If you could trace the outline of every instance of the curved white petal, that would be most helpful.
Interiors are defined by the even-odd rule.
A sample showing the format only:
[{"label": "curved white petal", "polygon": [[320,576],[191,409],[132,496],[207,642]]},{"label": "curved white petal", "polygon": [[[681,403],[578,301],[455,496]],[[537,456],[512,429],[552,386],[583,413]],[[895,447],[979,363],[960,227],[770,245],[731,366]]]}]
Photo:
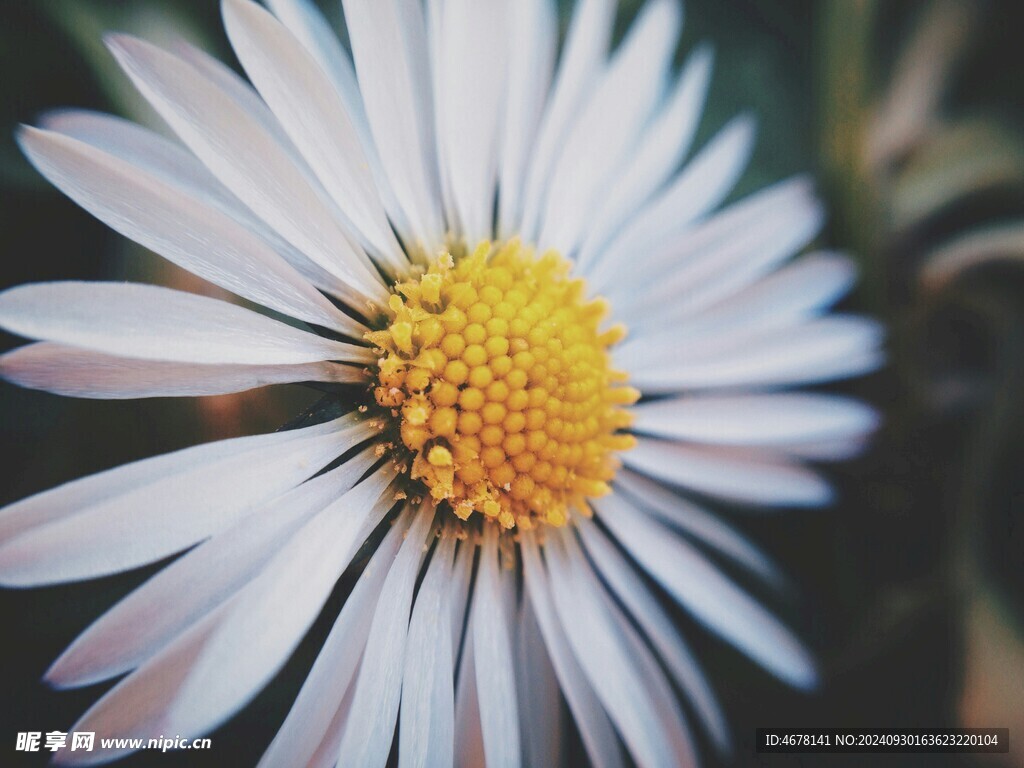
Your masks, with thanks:
[{"label": "curved white petal", "polygon": [[523,0],[511,4],[508,36],[509,58],[508,84],[505,101],[504,135],[502,141],[499,171],[500,181],[498,208],[498,236],[503,239],[508,239],[518,234],[517,227],[524,205],[523,194],[527,169],[553,75],[558,33],[557,10],[552,0]]},{"label": "curved white petal", "polygon": [[635,418],[631,430],[658,437],[720,445],[763,446],[776,449],[789,444],[865,435],[878,427],[879,417],[875,410],[864,404],[846,397],[819,393],[775,393],[752,395],[704,395],[669,398],[642,403],[631,410]]},{"label": "curved white petal", "polygon": [[201,544],[159,572],[101,616],[68,647],[47,671],[45,678],[51,684],[61,688],[89,685],[135,668],[157,653],[179,634],[245,586],[309,518],[348,491],[376,459],[372,446],[340,467],[315,478],[272,500],[230,528]]},{"label": "curved white petal", "polygon": [[623,468],[616,474],[615,487],[617,492],[624,492],[635,506],[682,530],[685,534],[720,553],[758,577],[777,586],[784,584],[784,577],[774,562],[754,543],[715,514],[709,512],[677,494],[655,481]]},{"label": "curved white petal", "polygon": [[351,684],[359,664],[377,606],[383,594],[382,587],[417,510],[407,508],[397,519],[376,549],[345,602],[285,721],[259,763],[262,768],[290,768],[295,765],[316,765],[321,760],[328,765],[334,766],[343,728],[355,689]]},{"label": "curved white petal", "polygon": [[551,598],[551,589],[546,568],[541,561],[538,547],[532,533],[525,533],[522,538],[523,568],[523,582],[556,674],[591,762],[598,768],[618,768],[623,765],[622,752],[610,719],[572,651]]},{"label": "curved white petal", "polygon": [[475,672],[486,763],[493,768],[514,768],[520,764],[520,735],[514,665],[508,616],[503,604],[499,572],[497,531],[495,525],[485,525],[470,620],[475,658]]},{"label": "curved white petal", "polygon": [[472,633],[467,631],[458,676],[458,688],[456,694],[455,729],[455,768],[474,768],[485,765],[485,756],[476,677],[474,673],[475,655]]},{"label": "curved white petal", "polygon": [[229,94],[189,62],[142,41],[124,36],[108,37],[108,45],[132,81],[180,137],[221,182],[245,204],[316,263],[351,287],[348,301],[386,297],[385,287],[366,264],[365,255],[348,237],[330,209],[282,144]]},{"label": "curved white petal", "polygon": [[86,282],[71,281],[22,285],[0,293],[0,327],[28,338],[47,340],[115,356],[171,362],[250,365],[281,365],[311,363],[329,360],[364,363],[374,360],[371,349],[326,339],[230,303],[198,295],[145,284]]},{"label": "curved white petal", "polygon": [[346,22],[349,30],[357,76],[372,134],[390,183],[411,227],[405,237],[430,253],[443,243],[444,227],[439,202],[439,187],[434,138],[431,86],[423,10],[418,0],[343,0]]},{"label": "curved white petal", "polygon": [[196,735],[210,731],[248,703],[279,671],[311,625],[361,542],[359,535],[365,520],[379,520],[394,504],[393,491],[388,487],[395,473],[387,467],[378,471],[314,516],[272,557],[263,570],[240,591],[219,625],[204,644],[165,718],[165,727],[171,732]]},{"label": "curved white petal", "polygon": [[448,534],[439,541],[415,599],[409,627],[408,650],[404,661],[398,755],[399,768],[451,767],[454,759],[454,671],[453,641],[450,622],[446,618],[451,612],[451,581],[455,538]]},{"label": "curved white petal", "polygon": [[631,372],[631,383],[649,395],[715,387],[750,387],[765,388],[827,381],[864,373],[878,367],[884,361],[880,347],[885,332],[877,322],[862,317],[833,315],[804,323],[793,328],[769,329],[763,332],[754,327],[746,333],[720,339],[704,338],[687,350],[687,340],[657,350],[651,347],[624,345],[614,353],[617,364]]},{"label": "curved white petal", "polygon": [[759,604],[729,580],[690,544],[650,518],[638,512],[620,498],[609,497],[594,502],[601,519],[641,566],[699,620],[780,678],[797,687],[810,688],[817,684],[817,675],[812,657],[791,632]]},{"label": "curved white petal", "polygon": [[682,19],[681,5],[676,0],[650,0],[642,8],[627,35],[573,122],[548,184],[546,210],[538,242],[540,250],[555,248],[565,255],[573,255],[595,212],[595,204],[607,187],[619,181],[614,177],[620,163],[638,145],[642,132],[662,93],[673,53],[677,43]]},{"label": "curved white petal", "polygon": [[390,227],[356,128],[339,94],[325,73],[297,39],[268,12],[249,0],[225,0],[223,6],[225,25],[235,51],[251,79],[315,174],[367,248],[393,270],[409,266]]},{"label": "curved white petal", "polygon": [[664,189],[642,208],[637,213],[596,260],[588,275],[598,290],[602,290],[628,265],[636,262],[637,253],[657,252],[720,204],[738,180],[746,166],[752,151],[755,133],[755,122],[750,116],[744,115],[734,119],[719,131]]},{"label": "curved white petal", "polygon": [[49,180],[89,212],[125,236],[158,253],[179,266],[227,290],[282,313],[355,336],[362,327],[334,307],[259,236],[199,197],[190,195],[159,177],[85,143],[58,133],[23,127],[18,133],[19,144],[37,169]]},{"label": "curved white petal", "polygon": [[516,622],[516,640],[517,684],[519,692],[519,714],[523,738],[524,761],[526,765],[553,766],[562,764],[563,721],[561,699],[557,676],[544,641],[534,610],[525,596],[521,602]]},{"label": "curved white petal", "polygon": [[561,624],[578,661],[598,697],[621,735],[637,765],[646,768],[675,764],[675,749],[669,734],[665,731],[650,692],[644,684],[644,673],[628,640],[624,637],[601,598],[583,578],[578,567],[569,560],[559,536],[551,536],[545,543],[545,554],[550,577],[550,592],[558,612]]},{"label": "curved white petal", "polygon": [[713,54],[710,46],[701,45],[690,54],[666,104],[644,132],[635,151],[619,167],[620,176],[604,192],[604,197],[590,219],[577,260],[581,272],[585,273],[587,266],[623,223],[665,183],[676,170],[689,148],[698,126],[711,74]]},{"label": "curved white petal", "polygon": [[374,614],[361,666],[355,684],[355,694],[338,753],[338,763],[380,768],[385,765],[392,745],[398,714],[414,587],[429,539],[433,518],[428,505],[420,508],[381,589],[381,599]]},{"label": "curved white petal", "polygon": [[240,438],[197,447],[124,466],[61,486],[5,508],[0,522],[6,533],[0,552],[0,583],[15,586],[39,585],[89,578],[133,568],[171,554],[229,527],[268,500],[298,485],[339,455],[376,433],[370,424],[344,416],[339,420],[309,428],[250,438]]},{"label": "curved white petal", "polygon": [[510,221],[509,226],[520,234],[525,242],[535,242],[538,236],[546,203],[548,182],[558,154],[563,149],[567,133],[580,106],[589,94],[605,64],[615,13],[615,3],[611,0],[581,0],[576,5],[560,58],[552,90],[539,127],[526,175],[522,222]]},{"label": "curved white petal", "polygon": [[627,466],[665,482],[701,493],[741,503],[762,506],[789,506],[816,507],[830,503],[833,496],[831,488],[817,473],[790,460],[762,451],[683,444],[640,437],[635,448],[621,455]]},{"label": "curved white petal", "polygon": [[506,16],[510,5],[500,0],[445,0],[441,9],[442,38],[444,42],[438,52],[439,75],[435,80],[439,90],[435,93],[436,108],[439,112],[439,140],[456,211],[455,220],[470,247],[482,240],[493,238],[493,213],[498,165],[500,131],[504,115],[503,107],[508,59],[510,54]]},{"label": "curved white petal", "polygon": [[113,399],[218,395],[243,391],[268,385],[309,381],[339,383],[360,383],[366,380],[364,369],[327,362],[287,365],[223,365],[167,362],[118,357],[48,342],[40,342],[20,347],[0,357],[0,377],[19,385],[71,397]]},{"label": "curved white petal", "polygon": [[713,691],[691,651],[668,615],[636,572],[593,522],[585,518],[579,518],[576,523],[587,550],[594,562],[595,569],[616,594],[658,651],[676,682],[686,694],[699,717],[720,751],[728,753],[731,741],[727,722]]}]

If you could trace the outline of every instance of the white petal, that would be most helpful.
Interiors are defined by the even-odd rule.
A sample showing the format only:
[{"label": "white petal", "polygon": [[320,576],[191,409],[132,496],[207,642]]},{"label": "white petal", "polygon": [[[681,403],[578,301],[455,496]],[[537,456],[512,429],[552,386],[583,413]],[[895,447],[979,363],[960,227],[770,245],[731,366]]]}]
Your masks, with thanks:
[{"label": "white petal", "polygon": [[675,749],[661,723],[648,689],[643,685],[643,672],[628,641],[600,598],[584,580],[563,549],[559,537],[550,537],[545,543],[546,560],[550,574],[550,591],[556,605],[561,623],[576,657],[638,766],[649,768],[674,764]]},{"label": "white petal", "polygon": [[577,260],[582,271],[621,225],[666,182],[676,169],[688,150],[698,126],[710,78],[713,55],[710,46],[701,46],[693,51],[685,64],[666,105],[646,129],[635,152],[619,168],[620,176],[604,193],[604,198],[589,221],[586,235]]},{"label": "white petal", "polygon": [[267,11],[247,0],[226,0],[223,5],[225,25],[235,51],[250,77],[298,149],[366,247],[394,270],[409,266],[390,227],[383,207],[376,193],[375,184],[357,130],[340,96],[325,73],[297,39]]},{"label": "white petal", "polygon": [[402,690],[398,758],[400,768],[429,766],[439,768],[452,767],[454,756],[454,663],[451,624],[447,619],[451,609],[451,580],[455,538],[447,534],[438,544],[416,597],[409,628],[408,649],[405,660]]},{"label": "white petal", "polygon": [[464,632],[468,607],[471,581],[475,570],[474,563],[477,547],[475,543],[465,543],[459,546],[453,571],[452,582],[452,634],[456,658],[464,634],[469,634]]},{"label": "white petal", "polygon": [[268,500],[299,484],[339,455],[375,433],[369,424],[346,417],[315,427],[250,438],[240,438],[194,448],[140,462],[79,480],[5,508],[2,527],[11,534],[0,548],[0,582],[10,585],[27,586],[90,578],[132,568],[172,554],[230,526]]},{"label": "white petal", "polygon": [[277,311],[351,335],[357,335],[361,326],[336,309],[285,261],[263,239],[226,214],[156,176],[78,140],[53,132],[24,127],[19,133],[19,144],[39,171],[86,210],[122,234],[189,271],[225,289]]},{"label": "white petal", "polygon": [[[648,394],[675,392],[690,389],[743,386],[764,388],[827,381],[860,374],[878,367],[884,361],[880,348],[884,330],[875,322],[861,317],[831,316],[805,323],[794,328],[771,329],[746,336],[716,340],[703,339],[707,351],[688,355],[684,342],[661,350],[660,354],[622,347],[614,353],[617,364],[631,371],[631,382]],[[680,360],[671,364],[666,360]]]},{"label": "white petal", "polygon": [[576,523],[596,570],[618,596],[661,656],[667,668],[690,701],[720,751],[729,752],[730,737],[727,723],[713,691],[695,658],[668,615],[636,572],[592,521],[580,517]]},{"label": "white petal", "polygon": [[535,613],[528,600],[522,599],[517,621],[516,649],[517,655],[517,682],[519,693],[519,714],[523,738],[525,765],[554,766],[562,764],[563,721],[561,699],[557,676],[544,641]]},{"label": "white petal", "polygon": [[343,4],[354,56],[356,72],[373,136],[392,187],[411,225],[411,240],[430,252],[443,243],[444,228],[439,203],[439,190],[434,143],[431,85],[422,7],[417,0],[344,0]]},{"label": "white petal", "polygon": [[166,715],[165,726],[171,732],[196,735],[210,731],[248,703],[270,681],[288,659],[319,612],[362,540],[357,537],[365,520],[380,519],[394,505],[393,492],[387,487],[395,475],[389,468],[378,471],[324,509],[303,526],[238,595],[214,633],[208,638],[193,664],[192,670]]},{"label": "white petal", "polygon": [[659,437],[712,444],[778,447],[789,444],[864,435],[877,428],[880,418],[872,408],[849,398],[819,393],[777,393],[760,395],[706,396],[675,397],[642,403],[631,410],[635,420],[631,428],[638,432]]},{"label": "white petal", "polygon": [[610,41],[616,5],[612,0],[581,0],[576,5],[563,49],[553,87],[534,143],[526,177],[522,223],[510,222],[509,226],[519,232],[525,242],[536,242],[545,208],[548,182],[558,154],[562,149],[573,118],[593,86],[603,66]]},{"label": "white petal", "polygon": [[458,688],[456,694],[455,731],[455,768],[475,768],[485,765],[485,756],[480,714],[476,675],[474,674],[475,660],[472,632],[467,632],[458,676]]},{"label": "white petal", "polygon": [[557,11],[552,0],[522,0],[511,5],[508,37],[509,55],[508,84],[505,103],[504,133],[501,151],[498,223],[499,238],[507,239],[519,233],[516,229],[523,210],[523,190],[526,172],[553,74],[558,32]]},{"label": "white petal", "polygon": [[359,383],[367,380],[363,369],[326,362],[291,365],[218,365],[141,360],[111,356],[49,342],[40,342],[21,347],[0,357],[0,376],[20,386],[48,391],[65,396],[110,399],[215,395],[242,391],[267,385],[309,381],[343,383]]},{"label": "white petal", "polygon": [[201,544],[159,572],[100,617],[68,647],[46,673],[46,681],[60,688],[89,685],[123,673],[142,664],[182,632],[242,588],[311,516],[348,491],[375,460],[372,447],[335,470],[317,477],[274,499],[229,529]]},{"label": "white petal", "polygon": [[322,753],[328,765],[334,765],[348,708],[344,699],[355,692],[350,684],[357,670],[383,586],[416,510],[407,509],[397,519],[376,549],[345,602],[285,721],[260,761],[261,768],[315,764],[314,753]]},{"label": "white petal", "polygon": [[622,161],[631,155],[662,92],[677,41],[682,19],[681,7],[676,0],[652,0],[645,4],[603,75],[575,118],[550,179],[544,221],[538,243],[541,250],[552,247],[567,255],[573,254],[595,213],[595,204],[609,185],[617,182],[614,176]]},{"label": "white petal", "polygon": [[438,140],[445,146],[442,153],[448,168],[447,178],[450,184],[461,232],[470,247],[493,236],[493,212],[499,153],[499,132],[504,116],[502,108],[506,84],[507,61],[510,54],[506,16],[507,3],[496,0],[446,0],[442,6],[443,44],[438,53],[441,70],[436,81],[440,89],[435,95],[437,108],[442,116]]},{"label": "white petal", "polygon": [[69,109],[50,112],[39,119],[42,127],[86,143],[105,153],[115,156],[175,187],[183,194],[201,201],[233,218],[251,233],[260,237],[310,283],[337,296],[348,290],[346,285],[313,262],[271,228],[224,187],[196,157],[176,142],[133,123],[114,116],[81,110]]},{"label": "white petal", "polygon": [[742,116],[733,120],[718,132],[683,169],[664,190],[643,207],[597,259],[593,269],[587,272],[598,289],[603,289],[614,275],[636,260],[636,254],[656,252],[689,228],[691,224],[718,206],[735,185],[746,166],[752,151],[755,128],[753,118]]},{"label": "white petal", "polygon": [[559,531],[561,542],[566,551],[567,561],[576,572],[583,589],[598,597],[604,605],[609,617],[617,626],[617,634],[626,640],[637,663],[639,675],[639,687],[646,691],[651,700],[661,726],[673,750],[671,765],[696,768],[697,762],[692,736],[687,725],[687,719],[680,708],[678,698],[665,675],[660,663],[618,603],[613,599],[592,568],[575,536],[567,528]]},{"label": "white petal", "polygon": [[304,252],[316,264],[352,286],[351,301],[385,296],[384,286],[365,264],[361,250],[353,244],[335,219],[333,213],[280,142],[242,106],[192,64],[143,41],[123,36],[108,38],[109,47],[133,82],[186,144],[228,189],[275,229]]},{"label": "white petal", "polygon": [[791,684],[803,688],[813,687],[817,680],[814,661],[797,639],[773,616],[719,572],[708,560],[689,544],[618,498],[611,497],[595,502],[600,518],[637,561],[683,605],[711,630],[719,634],[774,674]]},{"label": "white petal", "polygon": [[679,528],[687,535],[727,557],[753,574],[777,586],[782,586],[784,578],[776,565],[759,547],[738,531],[727,524],[722,518],[707,511],[656,482],[624,468],[615,475],[616,492],[625,492],[631,503],[639,509],[654,515],[660,519]]},{"label": "white petal", "polygon": [[618,768],[624,764],[618,740],[612,724],[569,645],[551,597],[548,576],[540,557],[537,545],[531,533],[525,533],[522,539],[524,585],[561,687],[590,759],[597,768]]},{"label": "white petal", "polygon": [[635,448],[623,454],[622,458],[627,466],[663,481],[701,493],[741,503],[763,506],[790,506],[815,507],[827,504],[832,500],[832,489],[817,473],[783,457],[760,451],[688,445],[640,437]]},{"label": "white petal", "polygon": [[323,338],[230,303],[194,294],[143,284],[68,281],[17,286],[0,294],[0,324],[9,331],[29,338],[48,340],[115,356],[172,362],[253,365],[288,365],[333,360],[362,363],[373,361],[371,349]]},{"label": "white petal", "polygon": [[[746,197],[699,222],[683,227],[659,245],[646,248],[642,259],[632,259],[629,269],[617,269],[605,259],[589,272],[589,278],[616,297],[616,307],[639,305],[636,286],[644,286],[647,291],[658,290],[661,283],[679,273],[688,276],[693,270],[702,269],[717,275],[716,266],[723,253],[728,254],[735,250],[732,245],[735,241],[748,242],[751,233],[779,232],[779,221],[792,222],[798,225],[816,212],[819,219],[821,207],[815,196],[811,181],[803,177],[796,177],[778,183]],[[633,322],[646,320],[637,312]],[[625,244],[620,236],[614,243]],[[691,169],[688,165],[682,174]],[[644,237],[638,231],[635,236]]]},{"label": "white petal", "polygon": [[339,764],[381,768],[386,764],[393,740],[399,706],[413,592],[426,547],[433,519],[432,507],[425,505],[419,509],[408,533],[381,590],[381,599],[373,618],[362,664],[355,683],[356,689],[350,716],[346,724],[338,754]]},{"label": "white petal", "polygon": [[507,615],[503,605],[499,573],[497,531],[495,525],[485,525],[470,622],[475,656],[475,671],[486,764],[492,768],[514,768],[520,764],[520,736],[514,666]]}]

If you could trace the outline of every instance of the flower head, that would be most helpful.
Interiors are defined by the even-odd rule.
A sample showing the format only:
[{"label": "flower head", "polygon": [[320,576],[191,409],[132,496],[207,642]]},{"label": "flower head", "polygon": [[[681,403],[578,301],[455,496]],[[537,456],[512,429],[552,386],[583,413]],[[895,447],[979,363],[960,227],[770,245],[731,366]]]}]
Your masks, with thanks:
[{"label": "flower head", "polygon": [[[697,48],[676,76],[670,71],[682,17],[675,0],[650,0],[609,55],[613,2],[579,0],[556,66],[557,23],[549,0],[344,0],[352,57],[308,0],[224,0],[226,31],[255,89],[224,66],[184,43],[174,53],[119,35],[107,42],[128,75],[176,134],[180,144],[110,116],[78,111],[54,112],[18,138],[40,173],[109,226],[219,287],[290,319],[285,321],[222,301],[143,284],[53,283],[19,287],[0,294],[0,325],[38,342],[6,354],[0,364],[9,381],[67,395],[110,398],[220,394],[275,383],[314,382],[328,393],[314,416],[277,433],[210,443],[87,477],[17,503],[0,512],[0,582],[21,587],[92,578],[184,553],[96,621],[55,663],[46,677],[63,688],[127,674],[74,727],[109,737],[205,734],[245,706],[288,660],[347,568],[363,567],[288,717],[264,756],[264,765],[385,765],[397,732],[399,765],[558,763],[563,695],[594,764],[620,764],[623,746],[639,766],[689,764],[695,752],[672,682],[690,697],[695,717],[722,749],[728,733],[708,682],[642,572],[705,624],[790,684],[814,685],[812,658],[784,625],[715,568],[705,550],[717,551],[764,579],[778,574],[747,540],[703,508],[713,497],[750,506],[818,506],[830,500],[829,486],[808,463],[852,455],[876,424],[872,410],[841,396],[779,390],[855,375],[879,364],[879,329],[860,317],[820,316],[853,282],[848,260],[820,252],[786,263],[816,236],[823,215],[806,180],[786,181],[717,211],[745,166],[754,133],[748,117],[735,119],[686,162],[710,73],[709,49]],[[115,751],[59,755],[82,763],[117,756]]]}]

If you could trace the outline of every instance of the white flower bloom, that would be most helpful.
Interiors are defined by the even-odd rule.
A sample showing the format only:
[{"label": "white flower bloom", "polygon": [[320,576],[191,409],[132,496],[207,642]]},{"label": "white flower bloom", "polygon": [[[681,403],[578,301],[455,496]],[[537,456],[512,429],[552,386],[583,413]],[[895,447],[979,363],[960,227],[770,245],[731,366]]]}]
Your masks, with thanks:
[{"label": "white flower bloom", "polygon": [[[11,505],[0,513],[0,582],[22,587],[86,579],[137,567],[188,550],[97,620],[53,665],[46,678],[59,688],[87,685],[125,674],[72,728],[105,736],[205,735],[243,708],[284,666],[366,540],[378,542],[262,764],[383,766],[397,737],[399,766],[557,764],[563,695],[594,765],[690,765],[696,750],[673,684],[688,695],[697,724],[724,750],[730,739],[714,693],[643,573],[707,627],[792,686],[814,686],[814,662],[789,629],[714,567],[709,550],[768,580],[779,575],[753,544],[705,509],[714,498],[757,507],[818,506],[830,501],[830,487],[809,462],[840,459],[858,451],[877,422],[872,409],[838,395],[779,390],[853,376],[880,364],[880,329],[864,318],[823,314],[853,283],[853,265],[841,255],[817,252],[788,261],[816,236],[824,215],[806,179],[788,180],[716,212],[745,168],[754,136],[752,120],[740,116],[694,153],[690,149],[711,71],[710,49],[698,48],[675,75],[671,67],[682,19],[676,0],[650,0],[611,53],[612,0],[580,0],[559,55],[553,0],[343,0],[352,57],[308,0],[268,0],[272,14],[248,0],[224,0],[226,30],[255,90],[223,65],[187,45],[171,53],[135,39],[112,35],[108,44],[130,78],[178,136],[181,145],[111,116],[74,110],[53,113],[18,138],[35,167],[73,200],[124,235],[227,291],[295,320],[290,324],[226,302],[153,286],[64,282],[17,287],[0,295],[0,325],[37,342],[3,356],[2,374],[20,385],[81,397],[114,398],[221,394],[282,382],[320,382],[336,410],[334,419],[273,434],[209,443],[87,477]],[[57,759],[82,763],[116,757],[117,751],[60,752]]]}]

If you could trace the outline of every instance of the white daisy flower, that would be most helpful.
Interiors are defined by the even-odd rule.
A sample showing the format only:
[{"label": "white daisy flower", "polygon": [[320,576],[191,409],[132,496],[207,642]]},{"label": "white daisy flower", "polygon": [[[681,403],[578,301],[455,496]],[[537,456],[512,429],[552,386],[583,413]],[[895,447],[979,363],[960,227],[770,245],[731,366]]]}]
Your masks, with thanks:
[{"label": "white daisy flower", "polygon": [[[839,395],[784,390],[868,372],[880,363],[880,329],[866,318],[823,315],[854,281],[851,262],[830,252],[793,257],[817,235],[824,215],[807,180],[787,180],[717,211],[747,163],[755,131],[742,116],[690,153],[712,66],[709,48],[699,48],[671,71],[683,16],[676,0],[650,0],[612,51],[613,1],[579,0],[561,49],[553,0],[344,0],[351,56],[309,0],[224,0],[226,32],[255,89],[219,62],[184,44],[172,53],[121,35],[106,41],[128,76],[180,139],[180,144],[114,117],[76,110],[53,113],[18,136],[34,166],[74,201],[124,235],[210,282],[275,313],[271,317],[227,302],[143,284],[58,282],[17,287],[0,295],[0,325],[35,342],[2,357],[2,375],[17,384],[83,398],[219,395],[273,383],[312,382],[325,389],[331,418],[279,432],[206,444],[85,477],[11,505],[0,513],[0,582],[23,588],[93,578],[184,553],[88,627],[46,673],[56,687],[83,686],[125,675],[72,728],[105,736],[205,735],[246,706],[287,662],[345,571],[366,564],[262,765],[384,766],[396,740],[398,765],[557,765],[563,745],[562,698],[595,766],[694,764],[696,748],[675,686],[714,745],[727,750],[730,736],[710,686],[660,599],[662,589],[706,627],[792,686],[814,686],[815,663],[790,630],[714,566],[710,551],[770,580],[778,571],[747,539],[706,510],[714,499],[756,507],[814,507],[830,501],[830,486],[809,463],[853,455],[877,423],[872,409]],[[86,763],[118,756],[119,752],[58,752],[58,761]]]}]

